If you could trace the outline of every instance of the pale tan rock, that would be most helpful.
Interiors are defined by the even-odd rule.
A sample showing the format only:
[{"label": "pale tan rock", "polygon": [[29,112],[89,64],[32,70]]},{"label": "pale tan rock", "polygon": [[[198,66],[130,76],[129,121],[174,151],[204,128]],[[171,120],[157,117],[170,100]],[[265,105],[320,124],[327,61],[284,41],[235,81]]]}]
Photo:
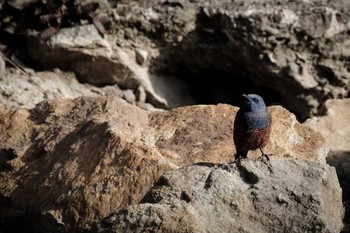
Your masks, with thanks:
[{"label": "pale tan rock", "polygon": [[350,99],[331,99],[326,101],[324,106],[325,110],[324,116],[314,117],[308,120],[304,125],[310,126],[310,127],[319,132],[324,136],[329,146],[331,151],[350,151]]},{"label": "pale tan rock", "polygon": [[327,157],[327,162],[336,168],[337,174],[343,193],[343,199],[345,210],[345,214],[344,221],[345,225],[344,232],[348,232],[350,229],[350,117],[350,99],[336,99],[332,100],[327,100],[324,105],[324,116],[314,117],[303,124],[309,126],[323,135],[326,140],[326,145],[330,148],[330,152]]},{"label": "pale tan rock", "polygon": [[[160,131],[150,134],[155,135],[160,135],[161,137],[146,142],[150,146],[156,145],[162,153],[174,159],[179,158],[183,159],[181,155],[191,154],[191,156],[196,155],[201,161],[220,162],[224,157],[226,161],[233,160],[233,156],[236,152],[233,146],[233,122],[235,114],[238,109],[228,105],[220,104],[216,106],[196,106],[180,108],[171,111],[160,113],[151,113],[151,125],[154,121],[162,126]],[[270,140],[263,152],[279,156],[323,161],[329,149],[324,144],[324,139],[320,134],[308,127],[302,126],[288,110],[278,106],[273,106],[268,108],[272,118],[272,130]],[[261,155],[260,150],[248,152],[248,157],[257,157]],[[213,151],[220,159],[220,161],[212,158]]]},{"label": "pale tan rock", "polygon": [[288,157],[290,156],[295,158],[311,160],[317,160],[325,163],[325,158],[329,150],[329,148],[325,145],[325,141],[321,134],[317,132],[311,128],[303,125],[299,123],[294,114],[291,113],[287,110],[282,107],[278,106],[273,106],[268,108],[272,118],[272,129],[270,138],[270,142],[269,142],[264,150],[265,153]]},{"label": "pale tan rock", "polygon": [[[48,71],[42,72],[38,72],[32,75],[17,73],[6,72],[2,73],[0,80],[0,106],[7,109],[26,108],[33,108],[35,105],[44,100],[59,98],[75,98],[81,96],[100,96],[109,95],[108,91],[96,87],[88,84],[82,84],[77,81],[75,75],[71,72],[63,72],[59,70],[55,70],[54,72]],[[110,90],[116,90],[116,86],[111,86]],[[116,91],[110,95],[119,95]],[[120,93],[119,96],[123,96]]]},{"label": "pale tan rock", "polygon": [[[67,230],[74,229],[82,229],[89,226],[96,221],[131,204],[137,204],[160,176],[167,171],[198,162],[223,163],[233,162],[235,152],[233,141],[233,119],[238,108],[222,104],[215,106],[195,106],[179,108],[171,111],[156,111],[150,112],[137,108],[116,97],[83,97],[72,100],[64,100],[44,101],[31,110],[21,109],[13,111],[0,110],[0,170],[0,196],[11,200],[11,208],[30,209],[27,215],[41,216],[35,226],[49,230],[59,226]],[[266,148],[266,153],[282,156],[290,156],[310,160],[322,160],[325,155],[323,139],[319,134],[309,128],[298,123],[293,115],[283,108],[275,106],[269,108],[273,119],[271,140]],[[255,157],[256,153],[250,152],[249,157]]]},{"label": "pale tan rock", "polygon": [[[156,75],[151,73],[148,66],[140,66],[136,60],[140,60],[133,49],[116,47],[115,42],[115,38],[107,35],[103,38],[93,24],[67,28],[63,28],[50,38],[44,43],[37,38],[28,38],[28,44],[29,54],[32,59],[47,69],[55,68],[57,67],[66,70],[71,70],[75,72],[80,82],[87,83],[98,86],[112,85],[116,84],[120,87],[126,89],[132,89],[136,90],[140,85],[144,87],[150,103],[157,107],[168,108],[172,108],[191,104],[195,104],[188,93],[186,83],[173,77]],[[142,55],[147,57],[144,52],[140,52]]]}]

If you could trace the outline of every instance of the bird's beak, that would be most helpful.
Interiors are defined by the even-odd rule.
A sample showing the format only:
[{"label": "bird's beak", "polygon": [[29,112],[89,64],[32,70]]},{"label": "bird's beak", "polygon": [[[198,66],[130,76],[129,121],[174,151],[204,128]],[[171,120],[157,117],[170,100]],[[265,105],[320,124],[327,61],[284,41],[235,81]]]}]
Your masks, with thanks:
[{"label": "bird's beak", "polygon": [[249,96],[247,94],[243,94],[241,95],[247,99],[249,99]]}]

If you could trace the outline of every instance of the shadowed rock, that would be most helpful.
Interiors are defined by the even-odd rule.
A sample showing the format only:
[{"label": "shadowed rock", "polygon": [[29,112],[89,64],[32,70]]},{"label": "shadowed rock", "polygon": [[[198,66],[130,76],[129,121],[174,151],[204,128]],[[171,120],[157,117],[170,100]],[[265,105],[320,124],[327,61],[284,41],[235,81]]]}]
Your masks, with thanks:
[{"label": "shadowed rock", "polygon": [[344,221],[346,224],[345,232],[350,231],[350,122],[349,118],[350,110],[350,99],[344,99],[340,100],[330,100],[326,101],[323,107],[324,116],[313,117],[303,124],[309,126],[323,135],[326,140],[326,144],[330,147],[330,152],[327,157],[327,161],[330,165],[335,167],[338,175],[339,181],[343,191],[343,200],[345,208],[345,214]]},{"label": "shadowed rock", "polygon": [[155,185],[145,197],[142,204],[132,205],[103,220],[91,232],[211,232],[339,232],[342,227],[342,214],[341,191],[334,168],[317,162],[271,157],[269,162],[263,159],[245,160],[238,164],[204,166],[194,165],[170,172],[161,177],[162,182]]},{"label": "shadowed rock", "polygon": [[[203,95],[214,95],[213,99],[219,102],[223,100],[214,89],[221,88],[226,90],[223,96],[232,94],[237,95],[246,88],[264,89],[270,95],[272,90],[278,97],[277,101],[297,113],[299,118],[304,120],[313,115],[318,114],[318,110],[326,99],[346,97],[348,93],[349,72],[347,63],[349,56],[348,36],[350,25],[349,2],[348,0],[328,1],[287,1],[282,3],[278,0],[261,1],[257,0],[185,1],[179,1],[174,4],[164,1],[150,0],[152,1],[135,1],[131,4],[117,3],[113,12],[115,19],[115,30],[102,37],[93,25],[87,25],[70,28],[64,28],[54,35],[45,44],[28,40],[29,57],[39,66],[51,69],[57,67],[74,71],[82,82],[87,82],[98,85],[117,84],[122,88],[136,89],[139,85],[145,88],[149,102],[158,107],[177,107],[194,103],[191,99],[184,96],[189,94],[186,82],[194,81],[194,86],[201,86],[206,79],[210,88]],[[140,49],[147,51],[147,62],[141,66],[136,61],[135,52]],[[219,74],[224,74],[228,85],[223,85],[224,80],[218,81]],[[178,74],[183,80],[174,79]],[[198,79],[190,79],[198,73]],[[192,72],[179,73],[187,69]],[[242,86],[244,82],[252,85]]]}]

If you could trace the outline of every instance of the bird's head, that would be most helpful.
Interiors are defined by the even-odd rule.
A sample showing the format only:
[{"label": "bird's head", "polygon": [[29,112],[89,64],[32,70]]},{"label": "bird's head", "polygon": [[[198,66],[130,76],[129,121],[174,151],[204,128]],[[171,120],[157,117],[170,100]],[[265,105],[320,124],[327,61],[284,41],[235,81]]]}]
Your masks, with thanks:
[{"label": "bird's head", "polygon": [[247,99],[242,107],[244,110],[249,111],[261,110],[266,109],[266,106],[263,99],[258,95],[254,94],[247,94],[249,95],[243,94],[243,96]]}]

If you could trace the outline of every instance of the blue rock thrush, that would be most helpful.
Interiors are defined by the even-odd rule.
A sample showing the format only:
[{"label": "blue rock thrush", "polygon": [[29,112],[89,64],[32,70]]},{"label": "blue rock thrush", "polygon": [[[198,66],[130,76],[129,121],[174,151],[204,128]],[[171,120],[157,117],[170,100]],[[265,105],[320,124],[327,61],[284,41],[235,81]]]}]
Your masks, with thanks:
[{"label": "blue rock thrush", "polygon": [[236,159],[246,158],[249,150],[254,150],[259,148],[263,156],[266,156],[262,150],[262,149],[267,143],[269,139],[271,128],[271,118],[268,112],[265,104],[263,99],[259,95],[253,94],[243,95],[246,99],[245,103],[241,107],[238,111],[235,118],[234,125],[234,142],[237,152]]}]

